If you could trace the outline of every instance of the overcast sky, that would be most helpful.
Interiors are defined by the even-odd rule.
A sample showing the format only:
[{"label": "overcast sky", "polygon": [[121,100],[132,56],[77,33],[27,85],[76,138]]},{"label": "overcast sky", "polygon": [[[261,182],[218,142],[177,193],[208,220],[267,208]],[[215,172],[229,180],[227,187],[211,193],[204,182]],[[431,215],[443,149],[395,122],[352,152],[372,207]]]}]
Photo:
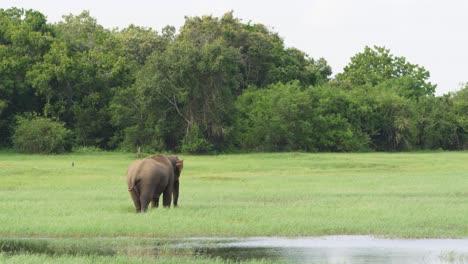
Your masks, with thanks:
[{"label": "overcast sky", "polygon": [[468,0],[339,0],[291,0],[285,1],[249,0],[167,0],[163,1],[151,0],[115,1],[107,0],[78,0],[74,1],[44,0],[0,0],[0,8],[18,7],[38,10],[47,16],[49,22],[56,22],[62,20],[62,15],[79,13],[84,10],[89,10],[91,15],[97,19],[98,23],[107,28],[123,28],[131,24],[149,27],[159,30],[166,25],[172,25],[179,29],[184,24],[184,16],[221,15],[233,9],[235,16],[246,22],[261,23],[266,25],[281,36],[288,47],[295,47],[315,58],[325,57],[335,74],[339,72],[350,62],[350,58],[368,46],[378,45],[387,47],[393,55],[406,57],[409,62],[423,66],[431,73],[431,82],[437,84],[437,95],[460,89],[462,83],[468,82]]}]

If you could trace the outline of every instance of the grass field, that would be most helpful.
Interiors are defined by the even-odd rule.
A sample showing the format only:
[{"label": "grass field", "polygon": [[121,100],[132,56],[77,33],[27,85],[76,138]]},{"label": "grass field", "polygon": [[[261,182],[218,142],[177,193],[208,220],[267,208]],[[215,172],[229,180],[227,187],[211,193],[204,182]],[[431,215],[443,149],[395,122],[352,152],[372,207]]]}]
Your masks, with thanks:
[{"label": "grass field", "polygon": [[[149,238],[186,237],[303,236],[338,235],[355,234],[410,238],[468,238],[468,152],[392,153],[328,154],[285,153],[202,156],[181,155],[185,160],[181,180],[180,208],[174,209],[151,209],[145,214],[135,214],[133,205],[125,183],[126,168],[135,158],[130,154],[100,152],[94,153],[76,153],[64,155],[26,155],[0,151],[0,236],[8,238],[55,237],[59,238],[82,237],[142,237]],[[0,260],[6,256],[0,254]]]}]

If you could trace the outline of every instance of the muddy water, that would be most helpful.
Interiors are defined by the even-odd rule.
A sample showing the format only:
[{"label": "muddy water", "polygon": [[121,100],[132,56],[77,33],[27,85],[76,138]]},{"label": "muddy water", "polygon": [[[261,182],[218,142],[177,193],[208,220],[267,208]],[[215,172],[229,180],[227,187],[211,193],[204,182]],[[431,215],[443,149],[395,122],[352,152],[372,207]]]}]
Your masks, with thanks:
[{"label": "muddy water", "polygon": [[383,239],[366,236],[328,236],[324,237],[300,238],[270,238],[220,239],[207,238],[187,240],[173,246],[194,248],[197,254],[206,256],[219,257],[232,260],[267,259],[281,261],[288,263],[339,263],[360,264],[373,263],[377,264],[398,263],[402,264],[425,263],[468,263],[468,239]]}]

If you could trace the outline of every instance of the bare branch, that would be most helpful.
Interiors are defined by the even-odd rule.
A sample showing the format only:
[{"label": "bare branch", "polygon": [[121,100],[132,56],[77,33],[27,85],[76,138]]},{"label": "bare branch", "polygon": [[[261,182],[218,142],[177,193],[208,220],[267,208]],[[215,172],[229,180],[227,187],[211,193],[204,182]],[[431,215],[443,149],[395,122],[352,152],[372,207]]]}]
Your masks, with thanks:
[{"label": "bare branch", "polygon": [[191,124],[191,123],[181,112],[177,104],[176,96],[174,94],[172,100],[161,91],[162,90],[156,89],[157,93],[163,97],[172,105],[173,105],[176,111],[180,117],[182,117],[187,123],[189,127]]}]

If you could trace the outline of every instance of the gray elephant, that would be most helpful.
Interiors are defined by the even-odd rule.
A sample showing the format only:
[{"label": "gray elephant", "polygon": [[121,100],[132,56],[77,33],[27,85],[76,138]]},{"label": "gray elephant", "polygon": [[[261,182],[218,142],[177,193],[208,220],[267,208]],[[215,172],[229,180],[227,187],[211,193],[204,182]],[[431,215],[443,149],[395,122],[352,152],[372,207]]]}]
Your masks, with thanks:
[{"label": "gray elephant", "polygon": [[153,155],[136,161],[129,166],[127,173],[127,186],[134,203],[137,213],[146,211],[151,200],[153,207],[158,207],[160,194],[163,194],[163,207],[170,207],[172,198],[174,198],[173,203],[176,208],[178,206],[179,186],[179,180],[180,174],[183,168],[183,161],[174,155]]}]

